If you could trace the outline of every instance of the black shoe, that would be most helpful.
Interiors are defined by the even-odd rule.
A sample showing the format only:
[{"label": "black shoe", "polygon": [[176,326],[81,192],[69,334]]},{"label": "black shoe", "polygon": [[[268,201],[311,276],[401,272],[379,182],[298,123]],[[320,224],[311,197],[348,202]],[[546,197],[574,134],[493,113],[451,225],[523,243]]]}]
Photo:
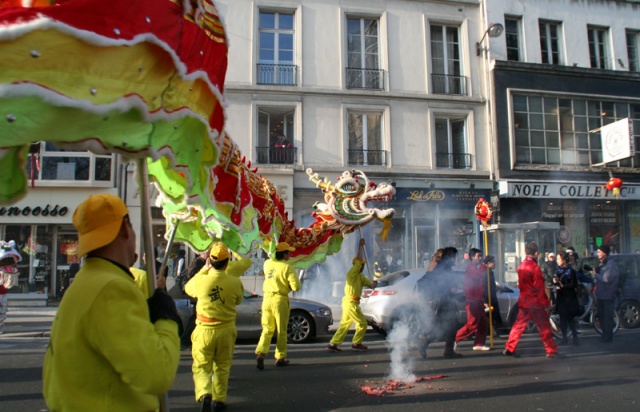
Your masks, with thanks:
[{"label": "black shoe", "polygon": [[443,354],[444,358],[450,359],[461,358],[463,355],[459,353],[455,352],[450,352],[452,353],[445,353]]},{"label": "black shoe", "polygon": [[521,356],[515,352],[510,351],[506,349],[503,351],[503,355],[506,356],[508,356],[516,358],[518,358]]},{"label": "black shoe", "polygon": [[211,406],[212,400],[211,395],[204,395],[201,399],[202,406],[201,407],[200,411],[203,412],[211,412]]},{"label": "black shoe", "polygon": [[275,362],[275,366],[280,367],[288,366],[290,362],[289,361],[289,360],[285,358],[280,358],[282,359],[277,359]]},{"label": "black shoe", "polygon": [[222,402],[218,401],[214,401],[213,406],[211,410],[214,412],[220,412],[225,410],[226,408],[226,404]]},{"label": "black shoe", "polygon": [[575,336],[574,336],[572,344],[574,345],[572,346],[579,346],[579,341],[577,337]]},{"label": "black shoe", "polygon": [[256,357],[256,366],[259,370],[263,370],[264,368],[264,360],[265,356],[261,354],[258,354]]},{"label": "black shoe", "polygon": [[568,340],[567,338],[563,338],[563,339],[559,341],[557,345],[560,346],[564,346],[568,345]]}]

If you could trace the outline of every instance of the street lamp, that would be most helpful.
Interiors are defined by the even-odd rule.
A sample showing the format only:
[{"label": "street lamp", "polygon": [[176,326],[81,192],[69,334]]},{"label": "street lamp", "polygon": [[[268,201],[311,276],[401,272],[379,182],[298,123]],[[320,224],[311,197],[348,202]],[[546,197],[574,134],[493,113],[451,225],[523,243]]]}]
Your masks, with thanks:
[{"label": "street lamp", "polygon": [[504,26],[499,23],[492,23],[487,29],[484,33],[480,41],[476,43],[476,52],[477,56],[481,56],[480,55],[481,50],[486,51],[486,49],[482,49],[481,45],[484,39],[487,35],[491,38],[494,38],[500,36],[504,30]]}]

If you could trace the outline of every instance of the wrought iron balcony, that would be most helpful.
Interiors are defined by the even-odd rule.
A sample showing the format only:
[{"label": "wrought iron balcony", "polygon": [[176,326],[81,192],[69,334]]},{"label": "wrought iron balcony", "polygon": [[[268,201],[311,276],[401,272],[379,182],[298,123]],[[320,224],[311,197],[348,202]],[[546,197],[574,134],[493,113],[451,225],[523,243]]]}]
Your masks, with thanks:
[{"label": "wrought iron balcony", "polygon": [[293,147],[256,147],[258,163],[261,164],[284,164],[291,165],[295,164],[297,148]]},{"label": "wrought iron balcony", "polygon": [[433,93],[440,94],[467,95],[467,80],[466,76],[458,76],[432,73],[431,76]]},{"label": "wrought iron balcony", "polygon": [[436,167],[444,168],[461,169],[470,169],[472,166],[472,155],[464,153],[436,153]]},{"label": "wrought iron balcony", "polygon": [[346,85],[347,89],[365,89],[384,90],[384,70],[376,69],[372,69],[352,68],[346,67]]},{"label": "wrought iron balcony", "polygon": [[293,65],[265,64],[257,64],[257,83],[260,84],[283,85],[296,85],[297,71],[297,66]]},{"label": "wrought iron balcony", "polygon": [[386,151],[382,150],[364,150],[354,149],[356,150],[348,149],[348,164],[351,165],[383,165],[383,166],[387,164],[386,157]]}]

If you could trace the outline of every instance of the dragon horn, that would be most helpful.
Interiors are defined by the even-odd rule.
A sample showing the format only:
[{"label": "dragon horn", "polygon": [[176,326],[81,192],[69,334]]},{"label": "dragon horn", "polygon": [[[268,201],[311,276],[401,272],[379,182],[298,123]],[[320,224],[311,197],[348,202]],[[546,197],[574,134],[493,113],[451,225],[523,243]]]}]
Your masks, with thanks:
[{"label": "dragon horn", "polygon": [[313,184],[314,182],[315,186],[320,188],[324,190],[325,191],[333,191],[335,187],[331,184],[329,179],[326,176],[323,181],[320,179],[318,174],[313,172],[310,168],[305,171],[309,175],[309,179]]}]

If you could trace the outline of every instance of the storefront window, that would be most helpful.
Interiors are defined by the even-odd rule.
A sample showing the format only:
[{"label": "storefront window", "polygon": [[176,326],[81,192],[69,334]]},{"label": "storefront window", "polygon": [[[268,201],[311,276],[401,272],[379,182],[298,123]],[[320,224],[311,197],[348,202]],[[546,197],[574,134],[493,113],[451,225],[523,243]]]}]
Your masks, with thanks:
[{"label": "storefront window", "polygon": [[49,293],[50,285],[50,276],[52,272],[52,254],[51,256],[53,238],[51,232],[51,227],[44,225],[6,225],[4,235],[5,240],[15,240],[18,248],[22,256],[22,261],[17,265],[20,271],[17,284],[9,290],[9,293],[34,293],[45,294]]},{"label": "storefront window", "polygon": [[616,252],[620,250],[620,211],[617,203],[595,202],[589,205],[589,251],[592,255],[600,245],[605,245],[612,246]]}]

